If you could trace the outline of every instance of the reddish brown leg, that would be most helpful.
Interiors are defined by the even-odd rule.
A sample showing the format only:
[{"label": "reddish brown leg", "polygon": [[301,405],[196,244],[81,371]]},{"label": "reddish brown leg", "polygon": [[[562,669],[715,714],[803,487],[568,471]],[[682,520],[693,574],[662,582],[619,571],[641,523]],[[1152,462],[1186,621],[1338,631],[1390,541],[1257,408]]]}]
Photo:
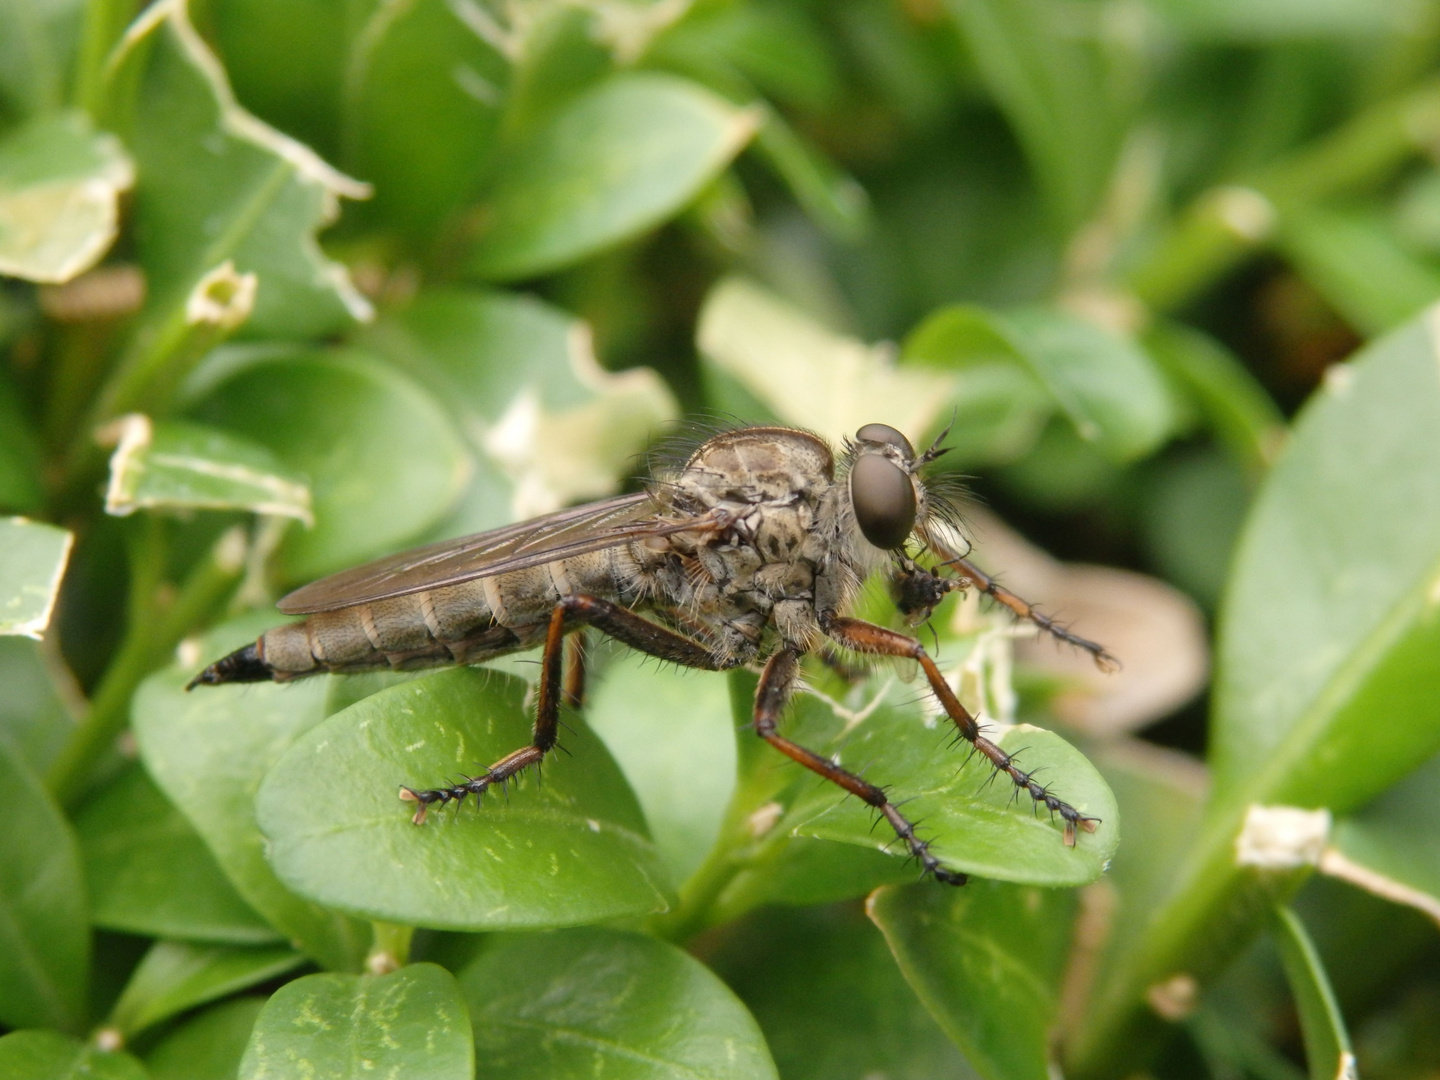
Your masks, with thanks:
[{"label": "reddish brown leg", "polygon": [[586,687],[586,632],[582,629],[572,634],[567,641],[567,659],[563,698],[566,706],[577,711],[583,707]]},{"label": "reddish brown leg", "polygon": [[976,720],[961,704],[920,642],[903,634],[856,619],[831,616],[822,622],[825,632],[848,649],[867,654],[911,658],[919,663],[931,687],[962,737],[989,760],[996,770],[1009,776],[1017,788],[1026,791],[1037,804],[1043,804],[1053,814],[1058,814],[1064,822],[1064,840],[1067,845],[1074,846],[1077,828],[1092,833],[1100,819],[1088,817],[1053,794],[1026,772],[1014,764],[1013,758],[983,735]]},{"label": "reddish brown leg", "polygon": [[966,875],[945,868],[928,850],[928,844],[918,837],[914,827],[888,799],[883,789],[842,768],[827,758],[778,735],[778,722],[794,686],[798,672],[799,654],[792,648],[786,647],[772,657],[762,673],[757,690],[754,709],[754,722],[757,734],[781,753],[854,795],[883,815],[924,870],[946,884],[963,885],[966,881]]},{"label": "reddish brown leg", "polygon": [[480,797],[490,786],[503,783],[527,767],[539,763],[556,742],[562,692],[562,663],[565,633],[579,624],[592,624],[623,643],[648,654],[691,667],[718,671],[734,665],[729,660],[719,659],[703,645],[666,628],[653,623],[609,601],[581,594],[561,597],[551,614],[544,646],[536,716],[531,745],[512,752],[477,777],[467,778],[464,783],[436,789],[418,790],[401,786],[400,798],[420,804],[412,819],[416,824],[423,824],[430,804],[460,802],[470,793]]},{"label": "reddish brown leg", "polygon": [[952,566],[983,593],[1009,609],[1018,617],[1034,624],[1060,640],[1089,652],[1101,671],[1114,672],[1120,668],[1119,661],[1102,646],[1073,633],[1036,609],[1033,605],[998,584],[993,578],[967,559],[958,557],[947,561],[946,565]]}]

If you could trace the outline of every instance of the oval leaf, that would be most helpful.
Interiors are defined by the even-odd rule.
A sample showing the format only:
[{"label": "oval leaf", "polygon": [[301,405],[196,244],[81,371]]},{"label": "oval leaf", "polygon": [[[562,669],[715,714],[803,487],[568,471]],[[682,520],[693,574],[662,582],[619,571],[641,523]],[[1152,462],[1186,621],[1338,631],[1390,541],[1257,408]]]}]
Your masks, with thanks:
[{"label": "oval leaf", "polygon": [[[38,778],[4,739],[0,739],[0,804],[7,808],[5,826],[0,832],[0,1022],[9,1027],[46,1026],[72,1028],[80,1022],[85,999],[89,945],[83,882],[75,841],[68,823]],[[11,1075],[0,1067],[0,1076]]]},{"label": "oval leaf", "polygon": [[489,201],[489,226],[470,265],[475,274],[494,280],[511,280],[555,270],[638,235],[676,213],[719,173],[754,134],[758,121],[754,112],[740,109],[695,84],[665,74],[635,73],[614,76],[580,95],[519,145]]},{"label": "oval leaf", "polygon": [[1069,950],[1073,894],[985,881],[957,889],[939,889],[928,883],[876,891],[866,908],[881,929],[905,977],[927,1008],[986,1080],[1046,1080],[1050,1075],[1047,1050],[1057,1005],[1059,984]]},{"label": "oval leaf", "polygon": [[295,739],[323,718],[326,690],[324,678],[292,685],[202,687],[189,694],[183,688],[201,665],[258,636],[276,619],[262,611],[232,623],[204,639],[194,663],[173,666],[146,680],[136,692],[131,718],[146,768],[169,800],[183,812],[203,838],[223,870],[245,901],[305,952],[327,967],[358,968],[369,941],[366,927],[295,896],[279,882],[264,857],[264,840],[255,821],[254,798],[264,773]]},{"label": "oval leaf", "polygon": [[1328,807],[1341,814],[1362,804],[1440,748],[1440,622],[1435,601],[1440,584],[1440,486],[1435,480],[1440,453],[1440,307],[1365,350],[1351,364],[1331,369],[1323,389],[1301,413],[1289,444],[1259,494],[1240,541],[1223,617],[1212,735],[1212,759],[1218,799]]},{"label": "oval leaf", "polygon": [[415,964],[385,975],[316,974],[287,983],[269,999],[257,1019],[239,1071],[239,1080],[267,1080],[274,1077],[309,1076],[348,1080],[371,1080],[375,1077],[422,1080],[471,1080],[474,1074],[474,1047],[464,1001],[453,975],[434,964]]},{"label": "oval leaf", "polygon": [[199,411],[207,421],[267,446],[293,471],[308,478],[314,500],[315,528],[291,533],[281,551],[284,576],[293,581],[306,580],[396,548],[438,520],[461,490],[470,470],[469,458],[447,417],[431,396],[399,372],[363,353],[350,352],[337,356],[301,352],[247,366],[209,395]]},{"label": "oval leaf", "polygon": [[117,233],[119,195],[132,185],[135,173],[119,141],[113,135],[95,132],[88,116],[77,111],[43,116],[9,133],[0,143],[0,273],[35,281],[56,283],[68,281],[93,265],[109,249]]},{"label": "oval leaf", "polygon": [[560,932],[498,935],[488,940],[483,952],[460,972],[459,979],[474,1021],[477,1056],[490,1074],[516,1080],[582,1080],[601,1075],[614,1080],[670,1080],[676,1076],[705,1080],[763,1080],[777,1076],[757,1023],[715,974],[687,954],[654,938],[586,927]]},{"label": "oval leaf", "polygon": [[13,634],[39,639],[47,628],[73,541],[73,534],[61,528],[16,517],[0,519],[0,635]]},{"label": "oval leaf", "polygon": [[259,944],[280,940],[280,935],[238,895],[193,827],[161,793],[136,762],[84,803],[74,820],[90,890],[91,918],[97,926],[141,935],[238,944]]},{"label": "oval leaf", "polygon": [[387,921],[430,927],[462,929],[568,925],[664,910],[666,869],[645,835],[643,816],[619,771],[600,743],[575,717],[565,718],[574,733],[561,737],[567,751],[545,762],[543,784],[530,774],[506,798],[494,791],[477,811],[445,813],[436,808],[422,828],[410,823],[412,805],[397,799],[399,786],[428,787],[449,782],[458,774],[473,774],[531,741],[532,710],[525,707],[526,684],[493,671],[458,668],[375,693],[330,718],[295,745],[267,775],[256,805],[276,872],[291,888],[323,904]]},{"label": "oval leaf", "polygon": [[82,1044],[77,1040],[52,1031],[28,1030],[13,1032],[0,1039],[0,1075],[9,1080],[146,1080],[147,1074],[139,1062],[127,1053],[105,1052]]},{"label": "oval leaf", "polygon": [[265,1003],[263,998],[249,996],[222,1003],[205,1010],[169,1032],[143,1059],[151,1080],[234,1080],[256,1019]]}]

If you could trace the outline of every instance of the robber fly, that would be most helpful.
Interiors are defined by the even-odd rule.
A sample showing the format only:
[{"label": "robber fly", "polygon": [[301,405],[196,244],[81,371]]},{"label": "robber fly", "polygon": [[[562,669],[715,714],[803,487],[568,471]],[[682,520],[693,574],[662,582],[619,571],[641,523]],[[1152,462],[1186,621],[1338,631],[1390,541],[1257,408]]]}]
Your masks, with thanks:
[{"label": "robber fly", "polygon": [[[922,621],[948,592],[971,585],[1051,633],[1090,652],[1103,667],[1114,663],[1104,649],[1064,630],[945,546],[945,526],[955,512],[921,469],[943,453],[938,443],[918,455],[904,434],[884,424],[868,424],[836,455],[825,441],[807,431],[771,426],[742,427],[709,437],[680,467],[658,471],[648,488],[458,540],[441,542],[333,575],[288,594],[279,609],[306,619],[276,628],[206,668],[189,685],[294,679],[319,674],[471,664],[537,646],[544,646],[532,741],[463,783],[433,788],[400,788],[401,798],[417,804],[413,821],[422,824],[430,807],[479,795],[541,761],[556,743],[565,635],[590,626],[645,654],[692,668],[718,671],[764,661],[753,710],[755,732],[777,750],[864,801],[886,819],[923,869],[945,883],[963,884],[966,876],[943,867],[882,788],[780,734],[778,721],[797,682],[801,655],[837,646],[855,653],[914,659],[962,738],[1061,823],[1066,844],[1097,824],[1037,781],[983,733],[917,639],[845,614],[866,575],[890,564],[897,606],[913,622]],[[949,557],[933,570],[923,569],[907,551],[913,546]]]}]

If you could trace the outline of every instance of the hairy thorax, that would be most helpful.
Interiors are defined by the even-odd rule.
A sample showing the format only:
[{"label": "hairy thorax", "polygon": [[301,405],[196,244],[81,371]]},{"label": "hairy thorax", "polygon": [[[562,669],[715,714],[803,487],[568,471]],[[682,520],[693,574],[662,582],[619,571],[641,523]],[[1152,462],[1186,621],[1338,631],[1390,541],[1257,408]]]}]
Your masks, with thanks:
[{"label": "hairy thorax", "polygon": [[808,647],[819,633],[817,610],[821,603],[838,604],[854,574],[840,544],[842,488],[835,482],[835,462],[828,446],[811,435],[787,429],[750,428],[712,439],[676,473],[661,479],[657,493],[669,514],[703,516],[722,511],[728,524],[719,531],[684,533],[637,543],[637,556],[656,602],[677,608],[680,627],[705,638],[724,655],[741,663],[770,652],[782,642]]}]

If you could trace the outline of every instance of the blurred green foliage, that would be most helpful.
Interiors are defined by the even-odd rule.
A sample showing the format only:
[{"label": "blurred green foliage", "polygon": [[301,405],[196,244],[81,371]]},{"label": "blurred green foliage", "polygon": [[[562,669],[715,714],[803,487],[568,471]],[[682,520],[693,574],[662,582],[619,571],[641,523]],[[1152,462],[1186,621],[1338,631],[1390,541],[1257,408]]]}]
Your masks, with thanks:
[{"label": "blurred green foliage", "polygon": [[[1440,23],[1438,0],[164,0],[5,0],[0,9],[0,671],[0,1074],[7,1078],[328,1076],[937,1077],[1213,1080],[1410,1080],[1440,1070],[1440,758]],[[937,655],[987,720],[1055,723],[1062,735],[1010,727],[1061,791],[1106,820],[1076,851],[945,747],[905,670],[848,678],[817,664],[785,723],[791,735],[914,799],[941,859],[987,880],[945,891],[881,848],[861,807],[786,766],[746,731],[756,676],[677,673],[598,649],[587,710],[566,715],[568,757],[481,809],[412,829],[393,789],[496,757],[527,739],[527,661],[412,678],[373,675],[183,694],[198,666],[265,630],[285,589],[394,549],[492,527],[618,491],[664,426],[687,413],[806,426],[836,441],[877,420],[929,439],[952,422],[944,465],[1051,552],[1169,581],[1051,567],[1049,582],[1107,581],[1099,604],[1133,640],[1120,686],[1145,691],[1179,651],[1193,674],[1107,725],[1119,701],[1014,644],[1009,618],[952,600],[932,621]],[[1186,706],[1206,657],[1170,623],[1212,625],[1217,663],[1209,694]],[[873,584],[859,612],[894,618]]]}]

